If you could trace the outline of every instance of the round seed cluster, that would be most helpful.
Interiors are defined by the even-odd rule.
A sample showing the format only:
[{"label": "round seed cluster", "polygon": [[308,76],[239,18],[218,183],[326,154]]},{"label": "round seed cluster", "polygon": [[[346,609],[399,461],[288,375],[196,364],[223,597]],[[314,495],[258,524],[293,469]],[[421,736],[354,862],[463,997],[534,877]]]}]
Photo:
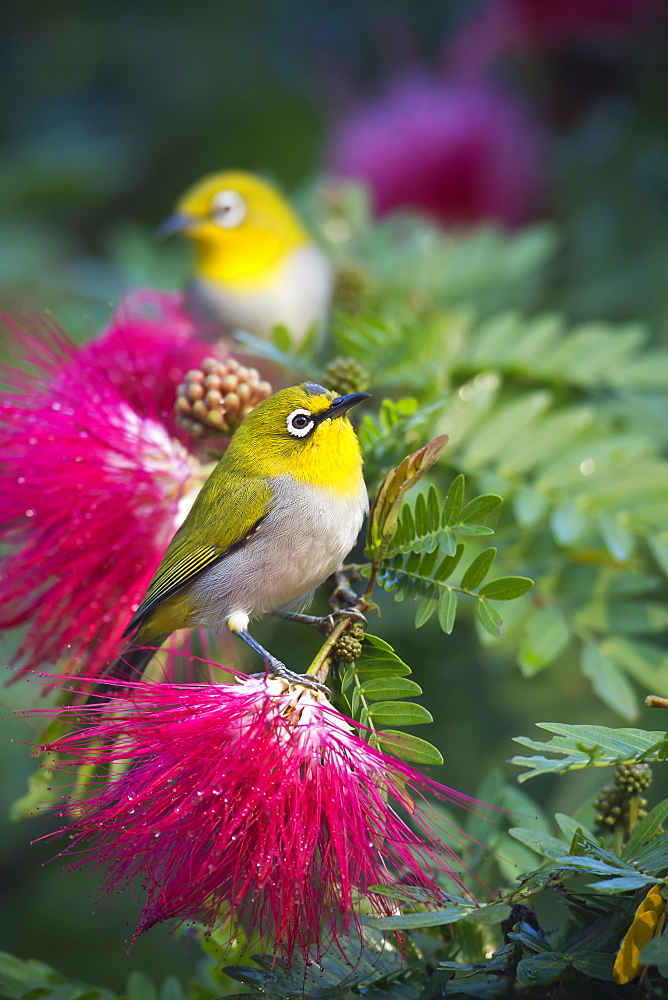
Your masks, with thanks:
[{"label": "round seed cluster", "polygon": [[339,661],[347,663],[353,663],[360,657],[362,650],[362,640],[364,636],[364,629],[361,623],[356,622],[351,626],[349,630],[340,637],[334,649],[334,655]]},{"label": "round seed cluster", "polygon": [[346,633],[338,641],[334,650],[337,660],[347,663],[352,663],[356,661],[361,654],[362,648],[361,643]]},{"label": "round seed cluster", "polygon": [[360,269],[355,267],[342,267],[337,270],[335,276],[333,298],[334,307],[350,315],[356,315],[368,308],[370,304],[370,295],[371,285],[368,275]]},{"label": "round seed cluster", "polygon": [[370,385],[370,377],[366,370],[352,357],[338,357],[325,367],[324,377],[326,386],[340,395],[358,392],[366,392]]},{"label": "round seed cluster", "polygon": [[178,388],[175,409],[178,423],[195,437],[202,437],[213,431],[231,435],[249,411],[273,393],[271,385],[263,380],[256,368],[246,368],[233,359],[222,361],[212,358],[208,358],[203,361],[200,369],[193,369],[186,374],[184,381]]},{"label": "round seed cluster", "polygon": [[617,766],[615,773],[615,785],[626,791],[628,795],[638,795],[649,787],[652,780],[652,772],[650,767],[646,764],[621,764]]},{"label": "round seed cluster", "polygon": [[621,825],[626,832],[630,832],[631,818],[631,799],[635,800],[634,814],[636,823],[646,815],[647,800],[640,794],[651,784],[652,772],[647,764],[620,764],[615,771],[614,784],[604,787],[594,804],[596,825],[609,829]]}]

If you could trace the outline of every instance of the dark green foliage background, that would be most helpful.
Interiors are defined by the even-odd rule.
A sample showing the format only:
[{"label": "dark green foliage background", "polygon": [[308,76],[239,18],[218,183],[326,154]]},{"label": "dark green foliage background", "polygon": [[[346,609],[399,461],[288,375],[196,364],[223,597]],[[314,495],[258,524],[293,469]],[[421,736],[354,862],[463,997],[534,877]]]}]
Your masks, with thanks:
[{"label": "dark green foliage background", "polygon": [[[186,185],[206,171],[230,165],[260,170],[281,181],[315,217],[311,193],[319,168],[326,123],[340,102],[342,73],[355,85],[372,86],[389,60],[387,38],[404,35],[427,63],[436,64],[443,41],[472,5],[436,3],[273,2],[161,4],[36,3],[6,6],[0,41],[2,116],[5,145],[0,172],[0,279],[31,293],[79,340],[98,330],[123,292],[140,284],[179,288],[188,267],[188,251],[180,244],[157,245],[151,234]],[[583,320],[641,323],[649,346],[666,347],[668,306],[668,85],[659,60],[668,38],[658,29],[609,54],[615,85],[582,88],[579,116],[566,127],[555,112],[564,86],[563,70],[551,63],[515,67],[513,84],[533,103],[550,130],[551,180],[541,212],[546,225],[519,236],[515,266],[503,239],[490,232],[457,238],[460,266],[440,307],[493,318],[509,308],[527,316],[561,312],[566,329]],[[644,709],[630,723],[597,698],[578,666],[579,652],[571,643],[548,668],[526,677],[516,665],[517,639],[482,645],[471,614],[461,614],[451,637],[440,632],[434,619],[415,633],[415,606],[384,594],[383,617],[374,627],[412,667],[434,721],[416,731],[441,749],[446,760],[431,776],[473,795],[490,769],[501,768],[510,782],[517,773],[503,762],[517,751],[510,738],[534,733],[535,720],[663,728],[661,714]],[[140,967],[158,981],[171,973],[187,979],[200,949],[158,928],[124,955],[135,909],[126,897],[94,910],[95,883],[81,873],[62,875],[51,844],[28,844],[51,828],[46,820],[9,825],[4,818],[34,767],[25,745],[36,735],[22,719],[5,723],[1,757],[0,949],[49,962],[68,976],[123,990],[128,972]],[[622,356],[589,385],[548,370],[537,377],[460,352],[441,388],[453,388],[489,368],[507,375],[516,395],[541,382],[560,406],[592,398],[615,432],[622,417],[605,404],[629,364]],[[547,811],[571,813],[607,781],[607,772],[587,771],[565,777],[543,776],[529,788]],[[627,395],[632,418],[660,456],[668,441],[665,391],[659,392],[665,357],[643,411],[637,393]],[[317,639],[290,625],[263,624],[257,634],[276,654],[301,669],[317,648]],[[503,535],[493,539],[513,573],[539,576],[542,553],[523,550],[520,536]],[[406,319],[393,308],[391,273],[403,264],[389,260],[387,281],[372,304],[387,336]],[[488,467],[469,490],[504,495],[499,528],[510,525],[511,486]],[[399,369],[385,371],[388,393],[434,398],[437,386],[424,388],[420,366],[417,386]],[[7,715],[37,698],[37,687],[25,683],[0,693]],[[347,354],[367,335],[353,324],[339,328],[339,348]],[[470,238],[485,263],[476,284],[465,249]],[[455,445],[444,458],[446,484],[462,467]],[[657,765],[652,802],[668,795],[668,783]],[[666,609],[665,577],[651,597]],[[665,648],[665,625],[651,638],[660,654]],[[611,351],[617,328],[607,325],[604,353]],[[10,661],[12,637],[2,644],[2,663]],[[664,662],[656,676],[667,692],[668,670]],[[525,320],[517,318],[517,340]]]}]

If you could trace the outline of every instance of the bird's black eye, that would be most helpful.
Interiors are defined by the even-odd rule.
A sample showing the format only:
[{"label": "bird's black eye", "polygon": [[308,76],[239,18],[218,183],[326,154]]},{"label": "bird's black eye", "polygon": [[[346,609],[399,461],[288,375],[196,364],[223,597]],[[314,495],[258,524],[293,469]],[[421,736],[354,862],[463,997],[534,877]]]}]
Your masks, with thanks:
[{"label": "bird's black eye", "polygon": [[312,415],[308,410],[298,409],[289,414],[286,424],[288,430],[291,435],[302,438],[309,434],[315,425]]}]

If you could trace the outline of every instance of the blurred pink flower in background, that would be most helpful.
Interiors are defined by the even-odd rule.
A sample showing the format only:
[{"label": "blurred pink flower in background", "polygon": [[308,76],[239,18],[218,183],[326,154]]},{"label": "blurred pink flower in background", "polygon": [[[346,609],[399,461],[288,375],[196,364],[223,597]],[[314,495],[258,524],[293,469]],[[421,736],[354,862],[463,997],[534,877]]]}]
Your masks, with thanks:
[{"label": "blurred pink flower in background", "polygon": [[449,44],[445,60],[448,72],[460,79],[481,80],[496,60],[508,54],[531,52],[584,42],[595,46],[623,42],[667,10],[662,0],[488,0],[473,16],[464,21]]},{"label": "blurred pink flower in background", "polygon": [[[259,935],[263,944],[288,958],[296,951],[316,959],[339,937],[360,924],[359,905],[376,914],[392,914],[397,903],[372,889],[379,884],[426,891],[438,905],[447,899],[447,888],[464,893],[469,906],[473,899],[460,881],[466,869],[448,842],[464,837],[424,800],[424,791],[476,811],[486,806],[424,777],[408,765],[373,748],[358,735],[359,725],[337,713],[322,694],[278,680],[251,678],[240,684],[135,684],[108,703],[64,710],[57,717],[80,727],[43,748],[61,755],[55,768],[70,773],[93,765],[97,774],[114,773],[112,782],[100,777],[87,790],[87,799],[76,798],[59,812],[69,820],[63,832],[70,840],[61,855],[74,860],[70,867],[89,865],[103,869],[105,891],[118,890],[138,878],[147,896],[134,938],[163,919],[202,919],[210,926],[229,920]],[[397,810],[410,816],[410,826]]]},{"label": "blurred pink flower in background", "polygon": [[530,218],[537,209],[544,178],[541,128],[521,105],[499,87],[415,74],[392,79],[377,99],[357,102],[334,130],[329,143],[328,166],[333,176],[358,180],[367,184],[376,213],[382,214],[399,207],[420,211],[446,224],[471,224],[492,220],[512,227]]},{"label": "blurred pink flower in background", "polygon": [[518,35],[542,45],[551,45],[586,38],[594,41],[620,38],[641,27],[659,11],[663,0],[489,0],[488,9],[496,7],[504,11],[508,20],[515,25]]},{"label": "blurred pink flower in background", "polygon": [[99,674],[120,646],[123,631],[145,591],[166,546],[187,513],[206,474],[198,459],[183,444],[187,437],[172,420],[176,386],[187,370],[211,353],[211,345],[199,343],[172,296],[152,292],[134,296],[119,309],[106,333],[79,349],[49,317],[30,307],[3,314],[7,340],[19,363],[4,363],[0,376],[11,389],[0,397],[0,537],[4,551],[0,565],[0,630],[21,626],[27,628],[15,657],[23,673],[67,660],[63,671]]}]

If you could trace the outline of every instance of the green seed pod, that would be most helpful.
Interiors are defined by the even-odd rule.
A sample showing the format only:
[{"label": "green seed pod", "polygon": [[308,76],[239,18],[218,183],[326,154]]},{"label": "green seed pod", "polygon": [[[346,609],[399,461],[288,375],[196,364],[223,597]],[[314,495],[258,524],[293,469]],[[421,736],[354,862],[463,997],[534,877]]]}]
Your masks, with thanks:
[{"label": "green seed pod", "polygon": [[334,654],[338,660],[348,663],[353,663],[358,659],[362,651],[361,643],[347,633],[340,637],[334,649]]},{"label": "green seed pod", "polygon": [[359,268],[349,266],[338,269],[335,276],[335,283],[333,296],[334,308],[351,315],[356,315],[368,308],[370,304],[371,283],[367,274]]},{"label": "green seed pod", "polygon": [[359,392],[366,392],[369,388],[371,381],[368,372],[352,357],[338,357],[328,364],[324,374],[325,384],[331,389],[341,395]]}]

